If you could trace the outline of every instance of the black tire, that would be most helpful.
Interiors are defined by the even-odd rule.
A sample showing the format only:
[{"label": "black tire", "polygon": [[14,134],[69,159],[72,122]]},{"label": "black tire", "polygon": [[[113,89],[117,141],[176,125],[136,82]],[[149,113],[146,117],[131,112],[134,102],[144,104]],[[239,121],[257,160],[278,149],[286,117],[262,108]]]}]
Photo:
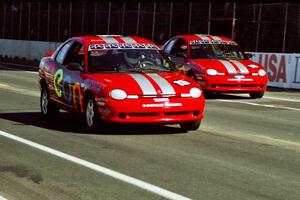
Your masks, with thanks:
[{"label": "black tire", "polygon": [[88,95],[85,99],[84,110],[83,117],[82,115],[84,125],[85,127],[88,131],[92,131],[96,130],[100,122],[100,116],[95,103],[94,99],[92,95]]},{"label": "black tire", "polygon": [[182,129],[187,131],[190,130],[196,130],[200,127],[201,123],[201,120],[195,120],[197,121],[186,122],[180,123],[181,130]]},{"label": "black tire", "polygon": [[251,92],[253,93],[249,93],[250,97],[250,98],[254,99],[258,98],[262,98],[264,94],[264,92]]},{"label": "black tire", "polygon": [[57,106],[51,101],[49,92],[47,88],[43,87],[41,90],[40,101],[40,107],[42,115],[43,116],[47,118],[53,117],[55,115],[59,113],[59,107]]}]

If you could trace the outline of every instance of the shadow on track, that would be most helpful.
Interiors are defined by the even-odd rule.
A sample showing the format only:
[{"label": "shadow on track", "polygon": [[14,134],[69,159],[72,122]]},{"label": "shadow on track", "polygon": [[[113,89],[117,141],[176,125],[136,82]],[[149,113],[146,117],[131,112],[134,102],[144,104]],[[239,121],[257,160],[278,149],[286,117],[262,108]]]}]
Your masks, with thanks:
[{"label": "shadow on track", "polygon": [[207,93],[209,94],[205,94],[205,99],[251,99],[249,95],[249,97],[242,96],[238,96],[238,94],[230,93],[231,94],[219,93]]},{"label": "shadow on track", "polygon": [[83,134],[116,135],[149,135],[172,134],[179,134],[187,132],[180,129],[180,128],[161,125],[157,125],[149,124],[150,125],[142,124],[125,124],[107,123],[103,123],[97,130],[90,133],[85,130],[80,120],[80,117],[70,113],[64,112],[59,113],[54,119],[47,120],[42,116],[40,112],[19,112],[17,113],[0,113],[0,118],[16,122],[15,126],[19,126],[30,125],[46,129],[57,131],[77,133]]}]

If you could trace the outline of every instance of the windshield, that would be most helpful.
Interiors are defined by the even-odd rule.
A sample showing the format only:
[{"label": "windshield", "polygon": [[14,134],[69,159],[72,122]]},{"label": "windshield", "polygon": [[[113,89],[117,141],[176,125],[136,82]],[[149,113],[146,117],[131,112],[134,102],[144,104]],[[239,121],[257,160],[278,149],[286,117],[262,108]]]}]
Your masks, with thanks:
[{"label": "windshield", "polygon": [[88,69],[90,73],[112,72],[167,72],[176,70],[175,65],[172,61],[170,61],[168,57],[159,50],[147,49],[109,49],[111,50],[104,49],[94,51],[89,51],[88,59],[89,61],[89,69]]},{"label": "windshield", "polygon": [[196,44],[190,46],[190,57],[196,59],[204,59],[202,58],[209,59],[230,59],[234,60],[239,59],[246,59],[246,58],[245,54],[241,51],[238,45],[218,44]]}]

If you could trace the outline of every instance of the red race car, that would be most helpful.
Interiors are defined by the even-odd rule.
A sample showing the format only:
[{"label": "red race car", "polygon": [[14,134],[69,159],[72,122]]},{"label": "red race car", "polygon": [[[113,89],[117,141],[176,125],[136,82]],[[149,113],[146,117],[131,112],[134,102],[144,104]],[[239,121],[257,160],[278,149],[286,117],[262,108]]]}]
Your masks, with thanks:
[{"label": "red race car", "polygon": [[230,39],[225,37],[200,34],[194,34],[190,35],[180,35],[172,38],[164,44],[161,48],[178,67],[202,86],[203,90],[208,93],[212,92],[249,93],[251,98],[261,98],[264,94],[268,80],[266,70],[263,66],[248,59],[251,54],[245,54],[235,42]]},{"label": "red race car", "polygon": [[140,37],[129,37],[114,35],[75,36],[65,42],[51,55],[42,59],[39,68],[39,81],[41,89],[40,105],[42,114],[47,117],[56,113],[61,109],[82,113],[84,125],[89,129],[94,129],[100,121],[125,123],[139,123],[180,124],[182,129],[189,130],[196,130],[200,125],[203,114],[205,101],[200,87],[195,81],[176,70],[175,64],[151,41]]}]

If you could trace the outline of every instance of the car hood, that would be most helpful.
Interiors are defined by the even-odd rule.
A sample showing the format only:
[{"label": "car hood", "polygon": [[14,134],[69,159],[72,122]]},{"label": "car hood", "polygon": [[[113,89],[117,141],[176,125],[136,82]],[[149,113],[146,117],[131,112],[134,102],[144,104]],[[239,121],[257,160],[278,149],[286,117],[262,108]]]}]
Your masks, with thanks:
[{"label": "car hood", "polygon": [[[137,95],[146,97],[149,96],[179,96],[184,93],[188,93],[192,87],[199,87],[199,85],[190,78],[178,72],[172,73],[121,73],[99,74],[90,74],[86,75],[85,79],[88,80],[86,85],[89,85],[94,87],[103,88],[107,93],[113,89],[121,89],[125,91],[129,95]],[[93,81],[93,84],[88,83]]]},{"label": "car hood", "polygon": [[227,75],[234,74],[232,75],[239,74],[243,74],[247,75],[248,74],[257,73],[261,69],[265,69],[261,65],[250,60],[234,60],[214,59],[192,59],[189,61],[193,64],[198,66],[204,70],[210,69],[214,69],[219,73]]}]

